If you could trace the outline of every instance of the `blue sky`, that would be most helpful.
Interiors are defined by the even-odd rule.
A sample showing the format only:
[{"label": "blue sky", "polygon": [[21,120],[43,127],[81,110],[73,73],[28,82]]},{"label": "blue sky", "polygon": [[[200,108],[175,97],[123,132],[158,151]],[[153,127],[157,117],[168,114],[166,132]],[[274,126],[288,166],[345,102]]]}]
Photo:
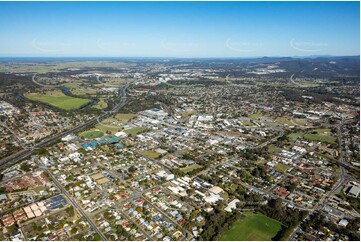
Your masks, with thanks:
[{"label": "blue sky", "polygon": [[333,55],[360,55],[360,9],[359,2],[0,2],[0,56],[29,56],[112,57],[235,57]]}]

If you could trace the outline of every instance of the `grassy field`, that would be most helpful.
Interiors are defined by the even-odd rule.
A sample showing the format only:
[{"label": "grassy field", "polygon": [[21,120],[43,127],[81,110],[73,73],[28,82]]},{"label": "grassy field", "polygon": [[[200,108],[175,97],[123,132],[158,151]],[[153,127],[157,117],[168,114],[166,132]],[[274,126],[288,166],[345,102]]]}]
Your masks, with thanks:
[{"label": "grassy field", "polygon": [[103,98],[100,98],[99,100],[93,107],[97,109],[104,109],[108,107],[108,105]]},{"label": "grassy field", "polygon": [[299,137],[303,137],[305,139],[309,141],[313,141],[327,143],[333,144],[336,143],[336,138],[327,135],[313,134],[309,134],[295,133],[291,133],[289,136],[290,139],[295,140]]},{"label": "grassy field", "polygon": [[220,241],[270,241],[277,233],[281,228],[281,223],[264,215],[260,214],[247,214],[246,217],[236,222],[231,229],[221,235]]},{"label": "grassy field", "polygon": [[282,149],[275,146],[271,144],[268,148],[268,150],[269,152],[275,154],[273,153],[277,153],[281,152]]},{"label": "grassy field", "polygon": [[156,152],[151,150],[146,150],[148,151],[141,151],[140,153],[145,156],[150,158],[155,159],[159,157],[160,155],[160,154]]},{"label": "grassy field", "polygon": [[130,136],[134,136],[147,130],[149,128],[143,127],[136,127],[126,130],[123,131],[128,134]]},{"label": "grassy field", "polygon": [[289,169],[290,168],[292,168],[290,166],[280,163],[279,163],[275,166],[275,170],[280,171],[278,172],[283,172]]},{"label": "grassy field", "polygon": [[330,135],[331,134],[331,130],[326,128],[324,129],[316,129],[312,131],[317,132],[317,134],[324,135]]},{"label": "grassy field", "polygon": [[287,136],[292,140],[296,140],[297,138],[302,136],[302,134],[300,133],[292,133]]},{"label": "grassy field", "polygon": [[256,114],[251,114],[247,117],[254,119],[260,118],[263,117],[263,114],[259,113],[254,113]]},{"label": "grassy field", "polygon": [[45,94],[41,93],[30,93],[25,95],[25,97],[31,100],[36,101],[37,101],[48,104],[61,109],[68,110],[78,109],[79,108],[91,101],[90,99],[76,98],[68,96],[64,94],[60,91],[56,90],[57,91],[46,92]]},{"label": "grassy field", "polygon": [[204,167],[198,164],[193,164],[184,168],[181,168],[180,170],[186,173],[187,173],[193,170]]},{"label": "grassy field", "polygon": [[104,132],[109,131],[113,134],[114,134],[122,130],[123,125],[131,120],[131,119],[136,117],[137,116],[136,114],[124,113],[118,113],[120,114],[116,114],[113,118],[113,116],[104,120],[100,123],[96,125],[96,128],[101,130]]},{"label": "grassy field", "polygon": [[310,126],[310,123],[305,119],[293,118],[295,119],[290,119],[286,117],[279,117],[274,120],[275,123],[282,124],[289,126]]},{"label": "grassy field", "polygon": [[288,126],[293,126],[296,124],[292,123],[292,122],[291,120],[285,117],[279,117],[275,119],[274,122],[277,123],[282,124],[286,124]]},{"label": "grassy field", "polygon": [[247,121],[242,121],[242,123],[246,126],[255,126],[255,124],[251,123],[253,122]]},{"label": "grassy field", "polygon": [[100,130],[90,130],[86,131],[79,133],[79,136],[86,139],[92,139],[100,137],[101,137],[105,134]]},{"label": "grassy field", "polygon": [[114,134],[122,130],[122,127],[116,124],[111,122],[111,119],[106,119],[99,123],[95,126],[95,128],[103,131],[104,132],[110,131],[113,135]]},{"label": "grassy field", "polygon": [[72,81],[65,84],[63,85],[68,88],[72,94],[81,96],[82,95],[96,95],[97,93],[97,89],[90,86],[89,81],[85,80],[72,80]]},{"label": "grassy field", "polygon": [[116,115],[115,118],[120,121],[124,123],[130,122],[129,121],[137,116],[136,114],[126,113],[120,113]]},{"label": "grassy field", "polygon": [[336,143],[336,139],[334,137],[321,135],[315,134],[304,134],[303,137],[308,140],[313,141],[320,141],[320,142],[333,144]]}]

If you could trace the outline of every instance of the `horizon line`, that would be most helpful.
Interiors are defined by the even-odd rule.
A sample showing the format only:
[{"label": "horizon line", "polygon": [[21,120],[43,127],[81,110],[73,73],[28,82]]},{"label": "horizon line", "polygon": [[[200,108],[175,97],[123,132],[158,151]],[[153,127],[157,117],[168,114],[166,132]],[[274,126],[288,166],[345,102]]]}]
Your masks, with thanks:
[{"label": "horizon line", "polygon": [[360,57],[360,54],[350,55],[330,55],[326,54],[324,55],[306,55],[300,56],[302,55],[294,56],[281,55],[279,56],[258,56],[236,57],[227,56],[221,57],[191,57],[161,56],[0,56],[0,59],[11,58],[65,58],[153,58],[162,59],[160,58],[169,59],[247,59],[268,58],[311,58],[332,57]]}]

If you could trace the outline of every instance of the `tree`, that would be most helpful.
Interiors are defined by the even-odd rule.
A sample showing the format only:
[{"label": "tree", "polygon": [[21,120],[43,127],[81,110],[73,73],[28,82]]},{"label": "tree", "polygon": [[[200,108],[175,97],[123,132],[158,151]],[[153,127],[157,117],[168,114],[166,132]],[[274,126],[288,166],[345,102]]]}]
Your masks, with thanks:
[{"label": "tree", "polygon": [[20,165],[20,169],[26,172],[28,172],[32,169],[29,169],[32,167],[27,163],[23,163]]},{"label": "tree", "polygon": [[130,166],[132,167],[129,167],[128,172],[133,173],[137,170],[136,169],[134,166]]}]

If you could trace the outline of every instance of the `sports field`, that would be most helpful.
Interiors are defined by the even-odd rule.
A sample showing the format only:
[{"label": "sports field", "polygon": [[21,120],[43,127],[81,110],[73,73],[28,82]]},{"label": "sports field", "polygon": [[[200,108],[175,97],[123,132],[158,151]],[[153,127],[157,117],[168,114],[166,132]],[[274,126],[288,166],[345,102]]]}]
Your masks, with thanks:
[{"label": "sports field", "polygon": [[25,95],[25,97],[31,100],[36,101],[37,101],[51,105],[58,108],[66,110],[70,110],[77,109],[90,102],[92,100],[88,99],[78,98],[68,96],[64,94],[60,91],[50,91],[52,92],[40,93],[30,93]]},{"label": "sports field", "polygon": [[220,241],[271,241],[274,236],[276,235],[281,228],[281,223],[262,214],[247,214],[246,217],[236,222],[231,229],[221,235]]}]

